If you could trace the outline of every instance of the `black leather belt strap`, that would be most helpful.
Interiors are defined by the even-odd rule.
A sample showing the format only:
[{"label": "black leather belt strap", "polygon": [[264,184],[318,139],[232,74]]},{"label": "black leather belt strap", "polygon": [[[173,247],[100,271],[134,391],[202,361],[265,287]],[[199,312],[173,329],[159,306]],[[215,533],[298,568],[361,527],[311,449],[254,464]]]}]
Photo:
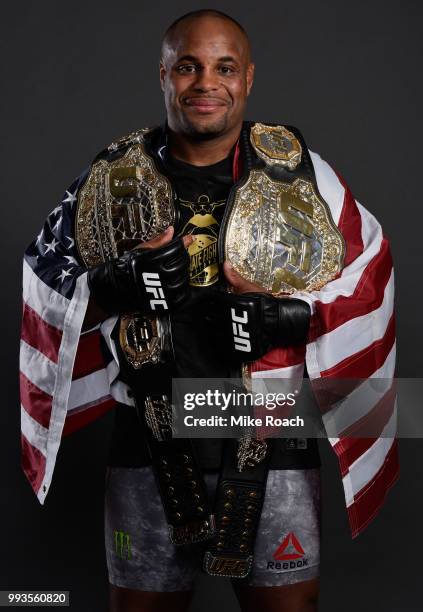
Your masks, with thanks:
[{"label": "black leather belt strap", "polygon": [[172,363],[168,361],[155,364],[147,363],[137,371],[127,363],[117,337],[115,337],[121,368],[121,379],[129,385],[134,397],[136,410],[143,434],[143,441],[148,449],[156,481],[161,497],[169,529],[170,539],[176,546],[206,540],[214,535],[214,519],[204,480],[191,440],[185,439],[172,439],[172,418],[171,405],[168,399],[171,395]]},{"label": "black leather belt strap", "polygon": [[216,535],[212,544],[205,553],[203,567],[206,573],[215,576],[222,576],[234,578],[242,578],[248,575],[252,566],[255,539],[264,499],[272,448],[272,441],[268,440],[268,451],[264,460],[252,468],[239,472],[236,465],[237,449],[237,440],[228,439],[225,444],[224,455],[224,465],[221,473],[216,496],[215,509]]},{"label": "black leather belt strap", "polygon": [[206,487],[191,441],[187,439],[172,439],[171,434],[166,436],[165,427],[161,427],[161,439],[157,439],[153,432],[154,430],[147,421],[148,410],[145,405],[155,404],[156,414],[170,409],[167,396],[151,395],[141,397],[137,396],[136,400],[139,417],[144,420],[145,437],[151,458],[154,473],[161,497],[169,529],[170,538],[173,544],[180,545],[203,541],[213,536],[214,532],[214,521]]}]

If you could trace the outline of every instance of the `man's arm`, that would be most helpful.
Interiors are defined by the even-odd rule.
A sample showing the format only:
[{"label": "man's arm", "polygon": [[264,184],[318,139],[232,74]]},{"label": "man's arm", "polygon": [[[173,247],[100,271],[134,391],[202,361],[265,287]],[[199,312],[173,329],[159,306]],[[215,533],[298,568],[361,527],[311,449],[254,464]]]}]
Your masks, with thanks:
[{"label": "man's arm", "polygon": [[101,323],[107,319],[110,315],[105,312],[98,304],[95,299],[91,294],[90,296],[85,316],[82,327],[82,331],[85,331]]}]

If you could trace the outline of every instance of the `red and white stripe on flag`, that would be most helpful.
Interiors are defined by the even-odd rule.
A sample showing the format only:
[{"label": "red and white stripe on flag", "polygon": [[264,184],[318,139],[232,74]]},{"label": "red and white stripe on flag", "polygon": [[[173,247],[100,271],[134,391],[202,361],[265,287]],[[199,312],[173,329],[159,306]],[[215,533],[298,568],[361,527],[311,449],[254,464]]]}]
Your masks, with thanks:
[{"label": "red and white stripe on flag", "polygon": [[110,377],[100,345],[101,332],[98,328],[90,332],[81,334],[81,328],[88,302],[89,294],[85,272],[79,276],[71,299],[65,297],[50,287],[37,276],[28,263],[24,260],[23,279],[23,313],[21,337],[20,364],[22,467],[39,500],[43,503],[50,485],[61,437],[87,424],[100,416],[117,403],[110,393]]},{"label": "red and white stripe on flag", "polygon": [[[389,245],[377,220],[363,206],[356,202],[343,180],[318,155],[311,153],[319,190],[329,207],[333,218],[346,241],[346,255],[342,272],[318,292],[295,292],[292,296],[308,301],[312,310],[309,339],[303,356],[300,349],[275,349],[251,366],[253,383],[263,378],[301,378],[306,364],[312,387],[317,392],[322,389],[322,379],[343,379],[394,378],[395,364],[394,274]],[[338,437],[329,439],[339,461],[348,514],[353,537],[359,534],[373,518],[381,507],[389,490],[397,478],[399,470],[396,431],[395,396],[389,388],[382,402],[370,407],[367,415],[358,414],[356,423],[350,421]],[[377,417],[378,437],[359,437],[359,428],[374,422]]]}]

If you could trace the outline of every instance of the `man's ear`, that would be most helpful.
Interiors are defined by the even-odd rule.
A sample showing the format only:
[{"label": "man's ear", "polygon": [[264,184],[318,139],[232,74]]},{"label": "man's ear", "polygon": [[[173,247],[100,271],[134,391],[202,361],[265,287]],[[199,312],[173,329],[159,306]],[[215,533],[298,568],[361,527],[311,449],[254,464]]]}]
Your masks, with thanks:
[{"label": "man's ear", "polygon": [[163,61],[164,60],[160,60],[159,66],[160,82],[161,88],[163,92],[164,90],[164,82],[166,71]]},{"label": "man's ear", "polygon": [[250,62],[247,68],[247,96],[249,95],[253,84],[254,78],[255,64]]}]

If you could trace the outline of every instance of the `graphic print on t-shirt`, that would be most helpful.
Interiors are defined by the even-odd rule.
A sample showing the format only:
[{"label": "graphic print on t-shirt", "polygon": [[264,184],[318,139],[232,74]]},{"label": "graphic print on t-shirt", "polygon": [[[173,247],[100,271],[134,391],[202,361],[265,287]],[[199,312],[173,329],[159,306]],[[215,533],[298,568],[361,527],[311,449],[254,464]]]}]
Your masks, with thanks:
[{"label": "graphic print on t-shirt", "polygon": [[196,240],[187,248],[190,256],[190,285],[199,287],[211,285],[217,281],[218,277],[218,264],[217,241],[219,229],[219,223],[213,214],[216,209],[225,205],[227,200],[210,201],[208,194],[203,194],[198,197],[196,201],[192,201],[181,199],[179,201],[180,206],[190,210],[193,214],[186,222],[180,233],[182,235],[192,234]]}]

